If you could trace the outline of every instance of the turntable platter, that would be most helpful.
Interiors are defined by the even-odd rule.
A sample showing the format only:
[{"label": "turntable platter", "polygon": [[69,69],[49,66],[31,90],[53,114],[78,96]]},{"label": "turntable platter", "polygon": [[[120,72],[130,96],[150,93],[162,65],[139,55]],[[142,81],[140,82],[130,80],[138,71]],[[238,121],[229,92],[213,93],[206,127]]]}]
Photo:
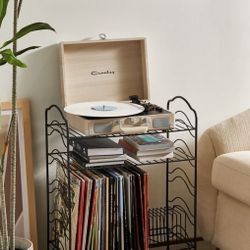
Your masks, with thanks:
[{"label": "turntable platter", "polygon": [[97,102],[85,102],[72,104],[64,108],[64,111],[68,113],[76,115],[81,116],[96,118],[118,117],[120,117],[129,116],[138,114],[144,111],[144,107],[140,105],[132,103],[118,102],[110,102],[101,101]]}]

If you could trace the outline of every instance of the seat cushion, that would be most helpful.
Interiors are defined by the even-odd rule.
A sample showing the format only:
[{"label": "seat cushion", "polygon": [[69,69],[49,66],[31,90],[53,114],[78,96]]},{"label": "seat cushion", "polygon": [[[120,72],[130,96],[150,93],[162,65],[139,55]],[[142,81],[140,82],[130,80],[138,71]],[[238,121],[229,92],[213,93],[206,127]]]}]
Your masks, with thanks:
[{"label": "seat cushion", "polygon": [[219,190],[244,203],[250,205],[250,151],[238,151],[240,152],[235,152],[224,154],[219,156],[214,160],[212,172],[212,185]]}]

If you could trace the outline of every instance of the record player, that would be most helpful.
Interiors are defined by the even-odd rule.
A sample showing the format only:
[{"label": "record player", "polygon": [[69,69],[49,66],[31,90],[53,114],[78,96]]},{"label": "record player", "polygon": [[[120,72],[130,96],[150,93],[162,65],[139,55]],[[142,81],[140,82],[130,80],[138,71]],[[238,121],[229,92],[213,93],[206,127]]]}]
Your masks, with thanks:
[{"label": "record player", "polygon": [[[143,133],[151,130],[172,128],[174,125],[174,114],[162,108],[147,101],[149,96],[147,70],[146,49],[146,41],[143,37],[133,39],[111,40],[84,41],[76,42],[63,42],[60,47],[61,61],[61,78],[62,94],[67,118],[71,126],[87,135],[122,133],[124,134],[139,133]],[[119,110],[123,110],[123,113],[119,114]],[[134,112],[130,111],[134,108]]]}]

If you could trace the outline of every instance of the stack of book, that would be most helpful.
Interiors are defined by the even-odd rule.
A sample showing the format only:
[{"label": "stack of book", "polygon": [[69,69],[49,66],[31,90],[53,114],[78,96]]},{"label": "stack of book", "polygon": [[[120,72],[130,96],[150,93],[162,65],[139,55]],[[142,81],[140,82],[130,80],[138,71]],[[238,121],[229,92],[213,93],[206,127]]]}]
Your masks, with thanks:
[{"label": "stack of book", "polygon": [[[54,184],[57,185],[58,193],[54,198],[54,206],[56,213],[55,224],[53,229],[58,237],[60,244],[60,249],[69,249],[69,244],[72,249],[81,250],[100,249],[114,250],[149,249],[148,200],[149,195],[148,184],[148,173],[138,167],[125,165],[123,168],[103,169],[83,169],[78,166],[76,162],[71,162],[71,179],[70,187],[71,201],[71,229],[69,227],[69,211],[66,207],[69,196],[68,187],[67,169],[64,165],[58,162],[57,165],[57,182]],[[70,230],[71,232],[71,244],[68,240]]]},{"label": "stack of book", "polygon": [[129,156],[139,161],[148,161],[160,159],[164,159],[173,157],[174,145],[174,143],[170,140],[164,136],[160,134],[156,134],[150,135],[145,135],[127,136],[122,139],[119,140],[119,145],[121,145]]},{"label": "stack of book", "polygon": [[122,147],[112,140],[107,138],[87,138],[82,137],[80,138],[75,138],[71,142],[73,146],[73,152],[74,152],[80,157],[81,157],[84,163],[85,167],[103,166],[108,165],[116,165],[123,164],[126,159],[126,154],[124,154],[124,151]]}]

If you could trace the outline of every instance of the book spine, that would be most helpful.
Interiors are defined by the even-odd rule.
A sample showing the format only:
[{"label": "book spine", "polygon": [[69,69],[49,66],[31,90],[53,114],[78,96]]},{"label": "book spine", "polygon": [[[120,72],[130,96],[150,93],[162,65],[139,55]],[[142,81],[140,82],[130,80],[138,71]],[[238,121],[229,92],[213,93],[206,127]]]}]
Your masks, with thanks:
[{"label": "book spine", "polygon": [[134,154],[137,154],[138,150],[125,140],[124,139],[120,139],[118,143],[120,145],[127,151],[128,151]]},{"label": "book spine", "polygon": [[134,149],[139,150],[139,146],[133,139],[133,137],[129,136],[125,136],[123,139],[123,141],[127,143],[129,145],[133,147]]},{"label": "book spine", "polygon": [[72,140],[73,149],[74,151],[81,155],[88,156],[88,149],[86,148],[80,143],[76,140],[74,140],[73,142]]}]

